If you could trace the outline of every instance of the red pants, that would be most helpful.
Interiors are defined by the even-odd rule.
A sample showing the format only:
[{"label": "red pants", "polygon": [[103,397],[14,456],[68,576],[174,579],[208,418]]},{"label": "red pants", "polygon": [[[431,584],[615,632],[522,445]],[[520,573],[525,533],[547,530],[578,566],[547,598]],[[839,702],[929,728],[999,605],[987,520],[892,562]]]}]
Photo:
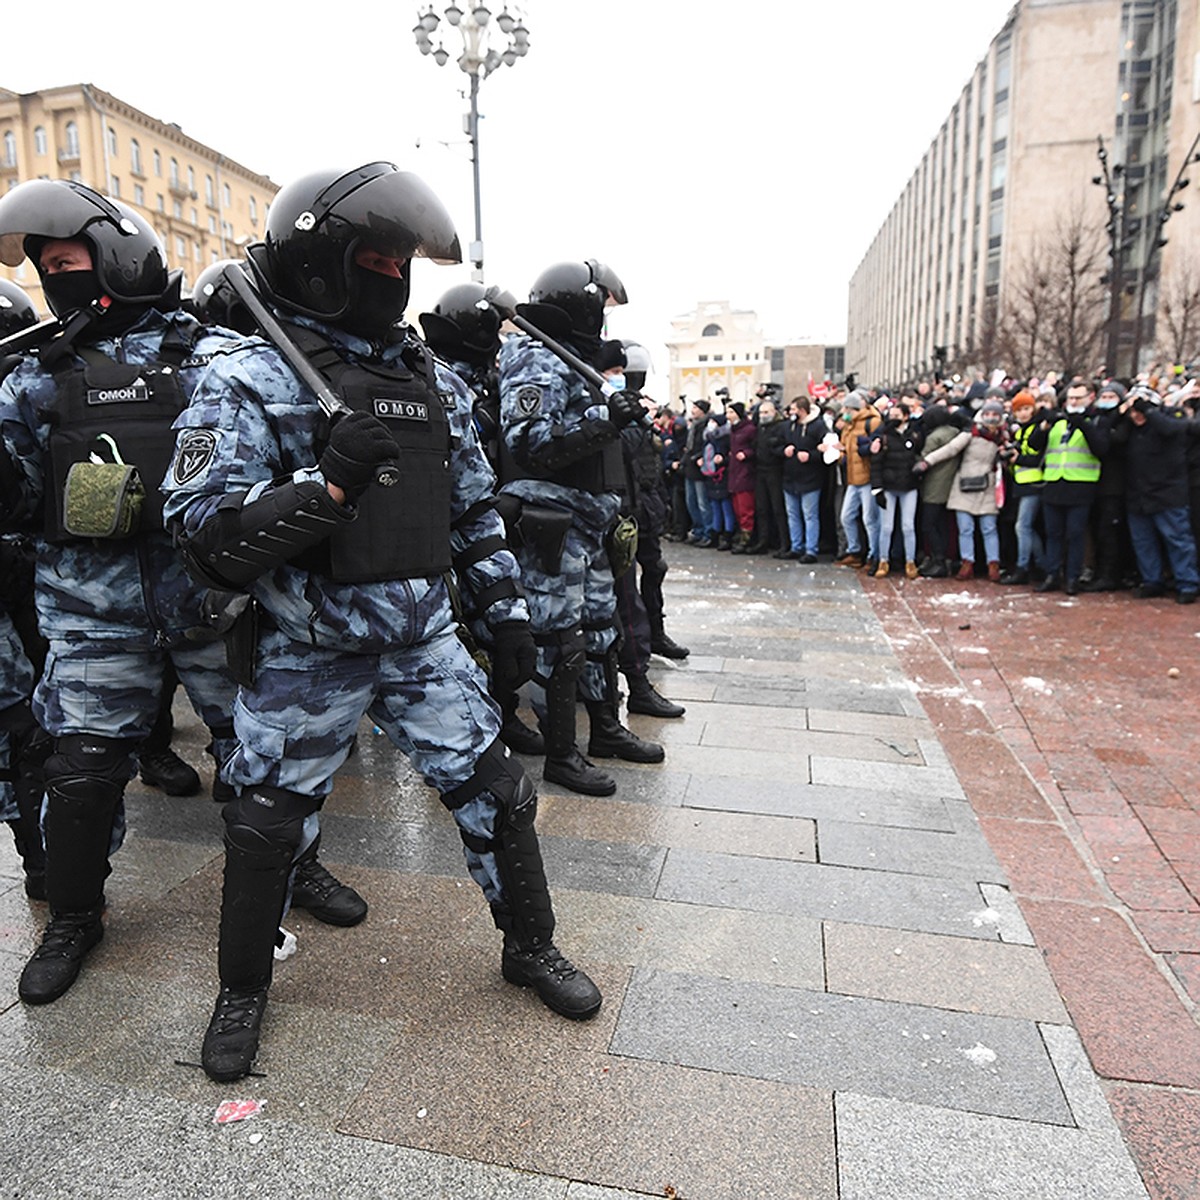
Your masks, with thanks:
[{"label": "red pants", "polygon": [[755,493],[752,491],[731,493],[732,505],[739,530],[748,534],[753,532],[755,517]]}]

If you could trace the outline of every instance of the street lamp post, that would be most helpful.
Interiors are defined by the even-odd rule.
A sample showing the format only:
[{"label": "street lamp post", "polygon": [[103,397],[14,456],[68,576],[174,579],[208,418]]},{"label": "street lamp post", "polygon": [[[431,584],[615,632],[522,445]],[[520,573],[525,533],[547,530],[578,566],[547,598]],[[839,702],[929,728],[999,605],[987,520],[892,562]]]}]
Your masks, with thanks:
[{"label": "street lamp post", "polygon": [[484,3],[476,3],[468,12],[462,9],[452,0],[439,15],[432,5],[419,15],[413,33],[418,48],[423,55],[431,55],[438,66],[444,66],[451,57],[440,39],[435,46],[432,37],[443,20],[459,32],[464,50],[457,60],[457,66],[470,77],[469,91],[470,111],[465,118],[466,132],[470,140],[473,176],[475,230],[469,253],[474,267],[472,278],[477,282],[483,283],[483,254],[478,123],[478,94],[480,82],[500,66],[512,66],[529,52],[529,33],[520,16],[510,12],[506,6],[496,18]]}]

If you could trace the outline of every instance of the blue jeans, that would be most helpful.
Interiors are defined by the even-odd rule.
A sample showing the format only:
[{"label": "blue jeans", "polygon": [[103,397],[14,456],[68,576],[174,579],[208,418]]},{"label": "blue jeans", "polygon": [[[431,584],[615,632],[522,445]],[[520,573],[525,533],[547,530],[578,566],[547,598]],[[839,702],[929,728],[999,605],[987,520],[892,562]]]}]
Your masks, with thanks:
[{"label": "blue jeans", "polygon": [[1187,593],[1200,591],[1196,547],[1190,524],[1190,515],[1187,507],[1178,507],[1151,514],[1127,513],[1128,523],[1139,572],[1144,584],[1163,584],[1163,562],[1159,538],[1165,545],[1177,591]]},{"label": "blue jeans", "polygon": [[902,536],[906,562],[914,562],[916,557],[916,529],[915,522],[918,494],[918,490],[914,488],[902,492],[886,491],[887,505],[880,513],[879,544],[880,558],[884,559],[890,556],[896,514],[900,515]]},{"label": "blue jeans", "polygon": [[710,520],[710,505],[704,479],[685,479],[685,498],[692,525],[692,532],[698,540],[712,536]]},{"label": "blue jeans", "polygon": [[709,498],[709,509],[712,533],[734,532],[736,525],[731,498],[726,497],[718,499]]},{"label": "blue jeans", "polygon": [[847,485],[840,515],[841,522],[846,535],[848,554],[860,554],[862,549],[858,518],[861,513],[867,532],[868,548],[867,558],[874,561],[879,559],[879,536],[880,514],[869,484]]},{"label": "blue jeans", "polygon": [[784,497],[792,552],[817,556],[820,534],[820,510],[821,490],[817,489],[801,493],[784,492]]},{"label": "blue jeans", "polygon": [[1073,505],[1059,505],[1043,500],[1042,512],[1046,534],[1045,557],[1046,573],[1059,575],[1067,581],[1078,579],[1083,567],[1086,534],[1091,502]]},{"label": "blue jeans", "polygon": [[1027,569],[1031,566],[1042,567],[1044,563],[1044,548],[1041,537],[1035,526],[1035,521],[1041,506],[1041,497],[1039,492],[1032,492],[1019,496],[1018,509],[1015,528],[1018,548],[1016,565],[1018,569]]},{"label": "blue jeans", "polygon": [[991,562],[999,562],[999,538],[997,526],[997,515],[993,513],[976,515],[956,509],[955,515],[957,524],[960,560],[974,562],[975,539],[975,522],[978,521],[983,537],[986,561]]}]

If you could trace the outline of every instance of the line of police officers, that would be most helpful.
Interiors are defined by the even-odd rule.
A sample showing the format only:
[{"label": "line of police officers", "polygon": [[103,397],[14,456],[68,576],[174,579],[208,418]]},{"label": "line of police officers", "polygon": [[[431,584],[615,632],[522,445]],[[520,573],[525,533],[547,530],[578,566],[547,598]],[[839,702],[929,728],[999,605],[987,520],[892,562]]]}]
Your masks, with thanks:
[{"label": "line of police officers", "polygon": [[[577,688],[591,717],[590,755],[659,762],[663,748],[635,737],[617,718],[612,579],[606,546],[625,488],[617,436],[643,414],[635,393],[605,394],[534,338],[510,337],[500,348],[499,381],[475,407],[469,386],[403,323],[413,256],[459,262],[459,242],[445,208],[418,178],[380,161],[350,171],[313,173],[280,190],[244,269],[253,286],[229,289],[229,271],[198,281],[195,300],[242,330],[202,324],[185,310],[154,232],[129,208],[73,181],[28,181],[0,198],[0,261],[32,261],[57,319],[9,369],[0,391],[0,526],[35,533],[37,622],[48,646],[43,670],[19,672],[13,687],[31,698],[32,725],[47,736],[40,821],[45,865],[38,859],[36,797],[11,817],[31,882],[42,869],[51,919],[18,984],[24,1002],[49,1003],[68,990],[103,931],[104,888],[137,746],[153,724],[168,661],[212,734],[214,755],[235,797],[223,805],[225,857],[218,962],[220,989],[201,1052],[204,1071],[220,1082],[245,1076],[256,1056],[281,916],[295,887],[315,914],[349,925],[367,906],[315,862],[319,811],[365,712],[411,760],[456,819],[468,865],[503,936],[502,974],[562,1015],[581,1020],[599,1011],[600,990],[554,946],[554,917],[534,825],[537,792],[500,736],[502,724],[546,756],[545,776],[576,790],[609,795],[616,785],[574,745]],[[598,350],[606,305],[626,299],[615,274],[593,262],[551,267],[522,307],[587,362]],[[533,677],[540,735],[516,720],[515,693]],[[489,651],[497,704],[462,635],[465,622]],[[503,463],[501,499],[475,423]],[[478,359],[495,346],[461,344]]]}]

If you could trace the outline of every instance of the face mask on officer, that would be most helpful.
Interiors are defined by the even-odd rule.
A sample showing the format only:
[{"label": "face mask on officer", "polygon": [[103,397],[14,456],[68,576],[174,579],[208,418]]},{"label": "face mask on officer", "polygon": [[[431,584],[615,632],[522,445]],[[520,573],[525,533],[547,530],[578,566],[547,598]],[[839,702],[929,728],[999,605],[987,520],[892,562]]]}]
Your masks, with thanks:
[{"label": "face mask on officer", "polygon": [[[47,302],[52,312],[61,318],[86,307],[100,298],[102,290],[95,272],[90,248],[82,239],[46,240],[33,255],[42,283]],[[27,251],[36,247],[27,246]]]},{"label": "face mask on officer", "polygon": [[354,265],[351,271],[351,299],[346,311],[337,323],[351,332],[373,339],[385,339],[396,322],[402,319],[409,297],[409,260],[395,257],[366,246],[359,246],[354,253]]}]

